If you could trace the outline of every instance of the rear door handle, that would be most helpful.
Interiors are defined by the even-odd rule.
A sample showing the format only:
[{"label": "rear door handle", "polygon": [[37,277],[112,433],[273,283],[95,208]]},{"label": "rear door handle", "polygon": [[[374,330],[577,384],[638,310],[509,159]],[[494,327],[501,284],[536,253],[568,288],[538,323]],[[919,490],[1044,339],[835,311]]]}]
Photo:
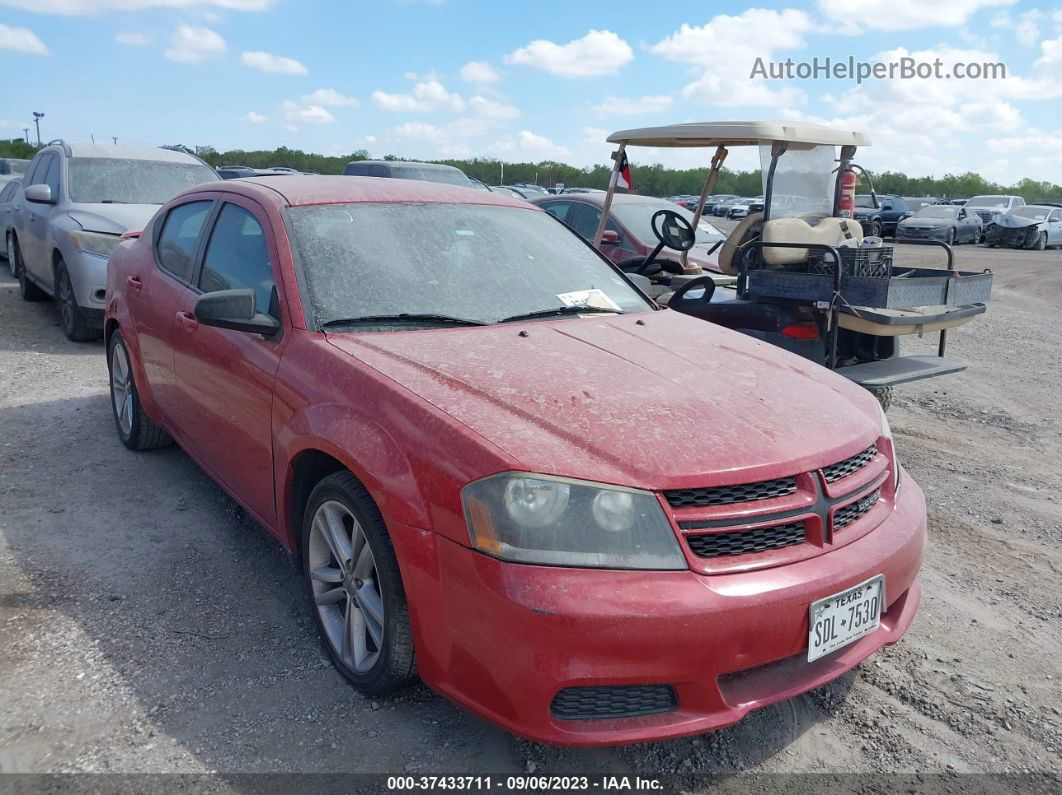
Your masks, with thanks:
[{"label": "rear door handle", "polygon": [[134,276],[127,277],[127,284],[129,288],[135,291],[139,291],[142,287],[142,283],[140,279]]},{"label": "rear door handle", "polygon": [[199,324],[194,315],[188,312],[181,311],[176,314],[176,319],[179,324],[189,331],[195,330]]}]

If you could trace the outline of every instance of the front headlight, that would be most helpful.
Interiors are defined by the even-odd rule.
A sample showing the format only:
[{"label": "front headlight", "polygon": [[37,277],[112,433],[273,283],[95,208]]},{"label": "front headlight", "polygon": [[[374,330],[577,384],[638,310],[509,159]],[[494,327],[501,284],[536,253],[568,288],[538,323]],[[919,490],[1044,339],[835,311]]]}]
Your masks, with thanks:
[{"label": "front headlight", "polygon": [[650,492],[549,476],[520,473],[502,473],[468,484],[462,491],[462,500],[472,547],[496,557],[516,562],[578,567],[655,570],[680,570],[688,568],[674,532],[656,496]]},{"label": "front headlight", "polygon": [[120,235],[75,230],[70,232],[70,238],[72,242],[80,251],[102,257],[108,258],[121,241]]},{"label": "front headlight", "polygon": [[895,484],[894,491],[898,491],[900,484],[900,467],[893,437],[889,423],[885,412],[879,402],[880,428],[881,426],[880,436],[888,440],[888,444],[890,451],[890,466],[894,474]]}]

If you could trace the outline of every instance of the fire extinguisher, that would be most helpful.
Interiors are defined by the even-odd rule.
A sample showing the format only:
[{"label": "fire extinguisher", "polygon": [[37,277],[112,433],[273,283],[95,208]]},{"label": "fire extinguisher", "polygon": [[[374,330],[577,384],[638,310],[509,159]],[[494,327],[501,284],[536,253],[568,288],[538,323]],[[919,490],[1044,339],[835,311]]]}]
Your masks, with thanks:
[{"label": "fire extinguisher", "polygon": [[840,186],[840,195],[838,203],[838,213],[839,217],[849,218],[853,217],[855,206],[855,192],[858,179],[854,170],[849,166],[843,173]]}]

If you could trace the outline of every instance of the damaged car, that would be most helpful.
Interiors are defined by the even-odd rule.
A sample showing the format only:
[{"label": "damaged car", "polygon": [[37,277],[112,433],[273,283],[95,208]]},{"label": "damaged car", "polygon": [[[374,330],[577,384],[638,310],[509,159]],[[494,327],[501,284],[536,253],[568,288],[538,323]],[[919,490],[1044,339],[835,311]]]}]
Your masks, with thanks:
[{"label": "damaged car", "polygon": [[995,216],[985,229],[984,244],[990,247],[1003,246],[1008,247],[1041,250],[1051,247],[1062,246],[1062,209],[1049,206],[1028,205],[1015,208],[1009,212]]}]

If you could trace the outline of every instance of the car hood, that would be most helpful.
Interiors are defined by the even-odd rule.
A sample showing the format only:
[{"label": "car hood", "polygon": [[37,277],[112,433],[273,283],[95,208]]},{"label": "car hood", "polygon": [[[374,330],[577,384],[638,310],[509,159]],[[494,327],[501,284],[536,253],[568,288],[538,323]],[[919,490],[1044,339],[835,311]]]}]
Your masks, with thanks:
[{"label": "car hood", "polygon": [[1034,219],[1006,214],[1002,214],[995,217],[991,222],[1002,227],[1015,229],[1033,226],[1038,226],[1045,222]]},{"label": "car hood", "polygon": [[68,213],[86,231],[114,234],[122,234],[128,231],[142,229],[150,219],[158,210],[160,205],[150,204],[79,204]]},{"label": "car hood", "polygon": [[[687,263],[697,265],[705,269],[716,271],[718,270],[718,256],[721,246],[709,253],[717,241],[714,240],[709,243],[696,243],[689,251],[687,258]],[[676,256],[681,256],[681,253],[669,248],[668,251],[673,251]]]},{"label": "car hood", "polygon": [[328,342],[371,367],[465,425],[511,459],[511,468],[653,489],[746,482],[814,469],[842,459],[868,446],[880,433],[877,404],[870,394],[829,370],[751,337],[669,311],[620,316],[598,316],[480,327],[384,333],[328,334]]}]

